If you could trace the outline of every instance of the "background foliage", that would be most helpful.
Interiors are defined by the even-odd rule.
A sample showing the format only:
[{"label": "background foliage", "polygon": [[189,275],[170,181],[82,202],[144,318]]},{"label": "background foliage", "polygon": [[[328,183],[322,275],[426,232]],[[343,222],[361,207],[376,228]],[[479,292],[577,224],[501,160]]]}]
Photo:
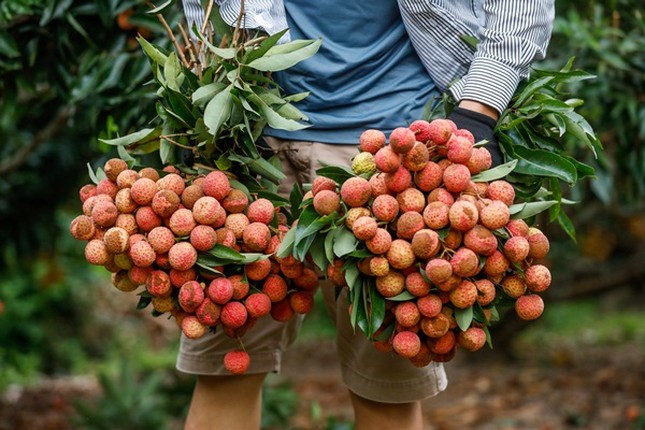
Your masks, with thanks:
[{"label": "background foliage", "polygon": [[[29,381],[41,374],[64,374],[87,370],[89,363],[120,355],[139,353],[128,340],[115,335],[114,323],[103,321],[92,311],[107,274],[85,264],[80,247],[68,237],[67,224],[79,207],[77,189],[87,181],[87,163],[97,167],[116,153],[115,148],[98,142],[98,137],[109,138],[142,128],[155,111],[147,85],[152,78],[150,67],[135,39],[139,34],[158,46],[169,45],[165,31],[141,0],[3,0],[0,5],[0,212],[0,390],[9,383]],[[558,71],[573,54],[576,67],[598,77],[571,85],[570,96],[586,100],[580,111],[598,132],[605,150],[603,158],[582,160],[596,168],[597,179],[589,186],[571,190],[572,199],[598,203],[594,214],[620,211],[634,215],[643,211],[645,199],[645,107],[643,91],[645,28],[640,0],[611,0],[575,2],[569,0],[556,2],[557,17],[548,59],[535,67]],[[574,223],[600,222],[601,217],[590,217],[590,203],[568,210]],[[564,238],[568,252],[585,253],[589,229],[583,231],[577,249]],[[619,228],[605,225],[600,239],[604,249],[615,240],[608,229]],[[174,356],[170,353],[165,361],[137,360],[153,367],[169,366]],[[644,226],[637,223],[631,234],[645,239]],[[602,262],[612,258],[612,254],[600,255]]]}]

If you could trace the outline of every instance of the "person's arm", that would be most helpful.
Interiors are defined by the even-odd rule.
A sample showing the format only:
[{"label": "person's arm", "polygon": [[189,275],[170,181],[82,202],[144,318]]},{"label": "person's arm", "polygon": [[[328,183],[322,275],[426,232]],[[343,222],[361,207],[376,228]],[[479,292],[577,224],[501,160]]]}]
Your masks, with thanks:
[{"label": "person's arm", "polygon": [[[544,58],[551,34],[554,15],[554,0],[501,0],[444,2],[423,0],[399,0],[402,17],[415,49],[435,83],[443,91],[449,91],[458,102],[469,101],[479,104],[465,104],[470,110],[480,105],[482,109],[492,108],[498,114],[505,109],[521,80],[528,77],[530,65],[536,60]],[[461,36],[475,37],[478,41],[477,49],[473,50]]]},{"label": "person's arm", "polygon": [[528,78],[531,64],[537,60],[544,58],[551,34],[554,15],[554,1],[519,1],[515,0],[497,1],[484,1],[485,23],[479,36],[479,41],[467,74],[450,89],[462,107],[483,113],[495,118],[494,110],[499,114],[505,109],[522,79]]}]

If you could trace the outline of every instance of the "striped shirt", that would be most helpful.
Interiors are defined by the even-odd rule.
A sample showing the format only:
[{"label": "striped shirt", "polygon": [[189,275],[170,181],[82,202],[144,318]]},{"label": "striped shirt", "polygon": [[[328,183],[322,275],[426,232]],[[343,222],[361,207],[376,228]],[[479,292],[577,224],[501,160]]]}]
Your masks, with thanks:
[{"label": "striped shirt", "polygon": [[[554,15],[554,0],[437,0],[398,0],[401,15],[415,50],[435,83],[441,91],[449,91],[456,100],[468,99],[486,104],[501,112],[506,108],[520,81],[528,78],[531,64],[535,61],[544,58],[551,34]],[[245,20],[243,25],[248,28],[260,28],[271,34],[287,28],[283,0],[245,0]],[[236,24],[240,8],[240,0],[217,0],[222,18],[231,25]],[[199,0],[182,0],[188,22],[200,25],[203,20],[203,12]],[[475,38],[478,42],[474,49],[463,37]]]}]

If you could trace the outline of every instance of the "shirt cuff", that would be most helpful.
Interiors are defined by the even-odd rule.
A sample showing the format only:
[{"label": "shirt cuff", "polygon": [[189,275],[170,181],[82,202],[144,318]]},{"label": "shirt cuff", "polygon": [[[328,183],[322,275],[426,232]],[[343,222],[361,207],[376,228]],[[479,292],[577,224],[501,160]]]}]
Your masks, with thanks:
[{"label": "shirt cuff", "polygon": [[449,90],[457,102],[465,99],[479,102],[492,107],[497,110],[500,114],[506,109],[518,86],[521,79],[517,71],[498,61],[489,58],[479,57],[474,59],[470,66],[469,71],[463,78],[452,85]]}]

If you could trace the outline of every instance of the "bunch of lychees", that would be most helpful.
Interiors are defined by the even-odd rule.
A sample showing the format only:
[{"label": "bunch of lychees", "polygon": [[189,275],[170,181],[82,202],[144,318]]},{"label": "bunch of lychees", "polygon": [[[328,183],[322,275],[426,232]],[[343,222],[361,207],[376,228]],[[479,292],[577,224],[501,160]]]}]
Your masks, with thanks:
[{"label": "bunch of lychees", "polygon": [[[87,184],[79,190],[83,212],[70,222],[70,231],[73,237],[86,242],[84,253],[88,263],[103,266],[111,272],[114,286],[125,293],[140,290],[141,300],[152,305],[155,315],[167,314],[174,319],[188,338],[199,338],[211,330],[220,329],[230,337],[239,338],[259,319],[267,315],[278,321],[287,321],[296,313],[307,313],[312,309],[319,276],[311,268],[293,258],[277,258],[275,253],[289,228],[283,213],[268,198],[252,198],[241,190],[232,187],[228,175],[218,170],[199,175],[186,175],[170,165],[161,171],[148,167],[133,171],[120,157],[106,161],[103,170],[106,176],[96,184]],[[250,361],[240,338],[240,348],[229,352],[225,358],[225,366],[233,373],[245,373]]]},{"label": "bunch of lychees", "polygon": [[[541,230],[514,216],[522,205],[515,205],[515,188],[503,177],[512,169],[507,165],[497,168],[497,178],[491,168],[491,155],[484,145],[476,145],[472,134],[446,118],[429,121],[421,120],[393,130],[388,140],[383,132],[373,129],[364,131],[360,138],[359,152],[352,161],[353,176],[338,182],[322,175],[315,177],[309,196],[314,209],[322,217],[339,212],[344,218],[344,226],[352,232],[364,254],[350,262],[357,265],[361,276],[372,281],[380,298],[385,300],[385,313],[371,337],[378,349],[393,351],[420,366],[452,359],[458,346],[470,351],[481,349],[490,337],[487,328],[502,302],[513,305],[518,316],[525,320],[534,320],[543,313],[544,303],[541,295],[551,284],[551,272],[541,261],[549,252],[549,241]],[[350,280],[344,275],[350,258],[337,259],[327,266],[328,277],[337,285],[363,289],[366,285],[354,277]],[[371,296],[372,303],[362,300],[350,306],[363,306],[368,319],[376,307],[375,297]]]}]

